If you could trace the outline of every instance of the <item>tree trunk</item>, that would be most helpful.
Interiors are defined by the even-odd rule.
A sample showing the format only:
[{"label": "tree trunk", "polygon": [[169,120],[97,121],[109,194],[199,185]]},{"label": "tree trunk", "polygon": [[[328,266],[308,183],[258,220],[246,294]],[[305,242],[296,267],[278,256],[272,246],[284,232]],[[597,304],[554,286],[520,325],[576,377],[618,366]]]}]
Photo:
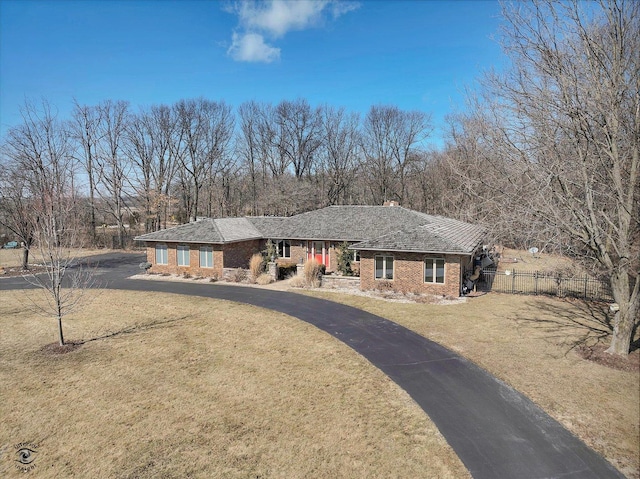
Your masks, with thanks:
[{"label": "tree trunk", "polygon": [[22,262],[22,270],[28,270],[29,268],[28,259],[29,261],[29,248],[26,246],[23,247]]},{"label": "tree trunk", "polygon": [[90,236],[93,247],[97,246],[96,220],[95,201],[95,186],[94,182],[92,164],[90,159],[87,170],[89,180],[90,200]]},{"label": "tree trunk", "polygon": [[632,341],[632,336],[638,311],[639,301],[637,294],[631,293],[628,274],[617,272],[611,276],[611,284],[613,296],[619,308],[615,315],[613,332],[611,344],[607,351],[608,353],[625,356],[629,354],[630,345]]},{"label": "tree trunk", "polygon": [[62,315],[58,315],[57,319],[58,321],[59,341],[60,346],[64,346],[65,345],[63,333],[62,322]]}]

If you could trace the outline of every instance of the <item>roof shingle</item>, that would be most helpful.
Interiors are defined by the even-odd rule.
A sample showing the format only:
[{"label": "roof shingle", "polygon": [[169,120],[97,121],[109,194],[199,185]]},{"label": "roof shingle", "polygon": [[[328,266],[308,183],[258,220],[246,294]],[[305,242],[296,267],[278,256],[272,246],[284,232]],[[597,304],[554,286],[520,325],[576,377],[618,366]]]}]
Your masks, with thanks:
[{"label": "roof shingle", "polygon": [[139,241],[156,241],[221,244],[263,238],[305,240],[323,240],[357,242],[351,249],[398,251],[465,253],[472,253],[481,241],[485,231],[482,227],[443,217],[429,215],[397,206],[331,206],[289,217],[255,217],[208,219],[135,237]]},{"label": "roof shingle", "polygon": [[262,233],[250,222],[245,218],[222,218],[220,219],[206,219],[142,235],[135,238],[136,241],[161,241],[191,243],[202,243],[221,244],[262,238]]}]

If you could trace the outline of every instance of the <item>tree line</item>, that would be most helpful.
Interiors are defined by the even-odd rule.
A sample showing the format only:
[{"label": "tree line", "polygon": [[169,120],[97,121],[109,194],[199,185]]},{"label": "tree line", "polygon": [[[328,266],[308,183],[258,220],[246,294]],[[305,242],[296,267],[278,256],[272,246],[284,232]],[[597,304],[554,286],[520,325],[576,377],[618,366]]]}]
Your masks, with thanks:
[{"label": "tree line", "polygon": [[[105,101],[93,106],[76,103],[70,119],[58,119],[48,103],[24,105],[22,122],[9,129],[1,146],[0,219],[29,247],[41,217],[56,218],[54,230],[63,234],[67,225],[85,229],[92,239],[101,220],[116,225],[120,245],[124,244],[132,212],[147,232],[202,216],[288,215],[336,204],[378,204],[394,199],[407,208],[483,224],[490,230],[490,239],[508,246],[561,252],[580,261],[595,275],[608,279],[618,308],[610,352],[627,353],[640,320],[640,90],[640,3],[632,1],[556,2],[541,0],[504,5],[501,42],[509,64],[503,71],[486,73],[469,93],[464,110],[449,116],[445,145],[439,149],[428,145],[434,127],[428,112],[402,110],[392,105],[374,105],[363,115],[330,105],[311,106],[306,99],[284,100],[277,104],[249,101],[234,108],[225,102],[199,98],[135,109],[124,101]],[[74,205],[82,207],[73,215],[63,214]]]},{"label": "tree line", "polygon": [[[134,109],[127,102],[108,100],[96,105],[83,105],[76,102],[70,119],[57,119],[52,105],[27,103],[22,110],[23,123],[10,128],[3,142],[3,166],[16,174],[33,169],[42,158],[54,169],[65,163],[64,178],[75,178],[74,196],[86,199],[89,231],[97,226],[96,214],[106,215],[124,235],[124,214],[132,207],[141,213],[147,231],[157,230],[172,221],[184,222],[199,216],[288,215],[328,205],[351,203],[381,204],[386,200],[396,200],[411,207],[417,201],[413,184],[427,162],[425,146],[432,129],[429,114],[418,111],[404,111],[394,106],[372,106],[365,116],[328,105],[313,107],[305,99],[285,100],[275,105],[252,101],[242,104],[235,110],[225,102],[200,98]],[[55,142],[59,149],[51,151],[45,147]]]}]

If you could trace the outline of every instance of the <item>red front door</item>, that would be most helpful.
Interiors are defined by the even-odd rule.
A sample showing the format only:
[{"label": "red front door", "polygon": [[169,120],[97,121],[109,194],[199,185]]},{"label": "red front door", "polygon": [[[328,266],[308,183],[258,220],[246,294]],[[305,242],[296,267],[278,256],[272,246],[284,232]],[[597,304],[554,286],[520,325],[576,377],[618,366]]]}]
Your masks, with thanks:
[{"label": "red front door", "polygon": [[323,265],[328,266],[329,262],[329,253],[328,248],[325,247],[325,242],[321,241],[310,241],[308,247],[308,259],[315,258],[316,262]]}]

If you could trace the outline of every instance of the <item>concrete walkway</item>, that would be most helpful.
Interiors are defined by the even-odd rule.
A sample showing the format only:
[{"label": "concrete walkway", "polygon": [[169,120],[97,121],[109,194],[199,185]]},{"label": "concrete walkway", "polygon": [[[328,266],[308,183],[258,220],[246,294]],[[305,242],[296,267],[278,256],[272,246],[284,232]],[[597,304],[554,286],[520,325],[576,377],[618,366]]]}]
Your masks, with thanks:
[{"label": "concrete walkway", "polygon": [[[478,479],[607,478],[620,478],[624,477],[610,464],[524,396],[463,357],[395,323],[352,307],[325,300],[287,292],[213,284],[196,284],[125,279],[139,272],[138,265],[144,258],[136,257],[126,261],[105,257],[97,273],[114,289],[172,293],[207,297],[249,304],[284,313],[312,324],[348,345],[384,372],[411,396],[429,416],[468,469],[473,477]],[[24,286],[22,279],[0,278],[0,290]]]}]

